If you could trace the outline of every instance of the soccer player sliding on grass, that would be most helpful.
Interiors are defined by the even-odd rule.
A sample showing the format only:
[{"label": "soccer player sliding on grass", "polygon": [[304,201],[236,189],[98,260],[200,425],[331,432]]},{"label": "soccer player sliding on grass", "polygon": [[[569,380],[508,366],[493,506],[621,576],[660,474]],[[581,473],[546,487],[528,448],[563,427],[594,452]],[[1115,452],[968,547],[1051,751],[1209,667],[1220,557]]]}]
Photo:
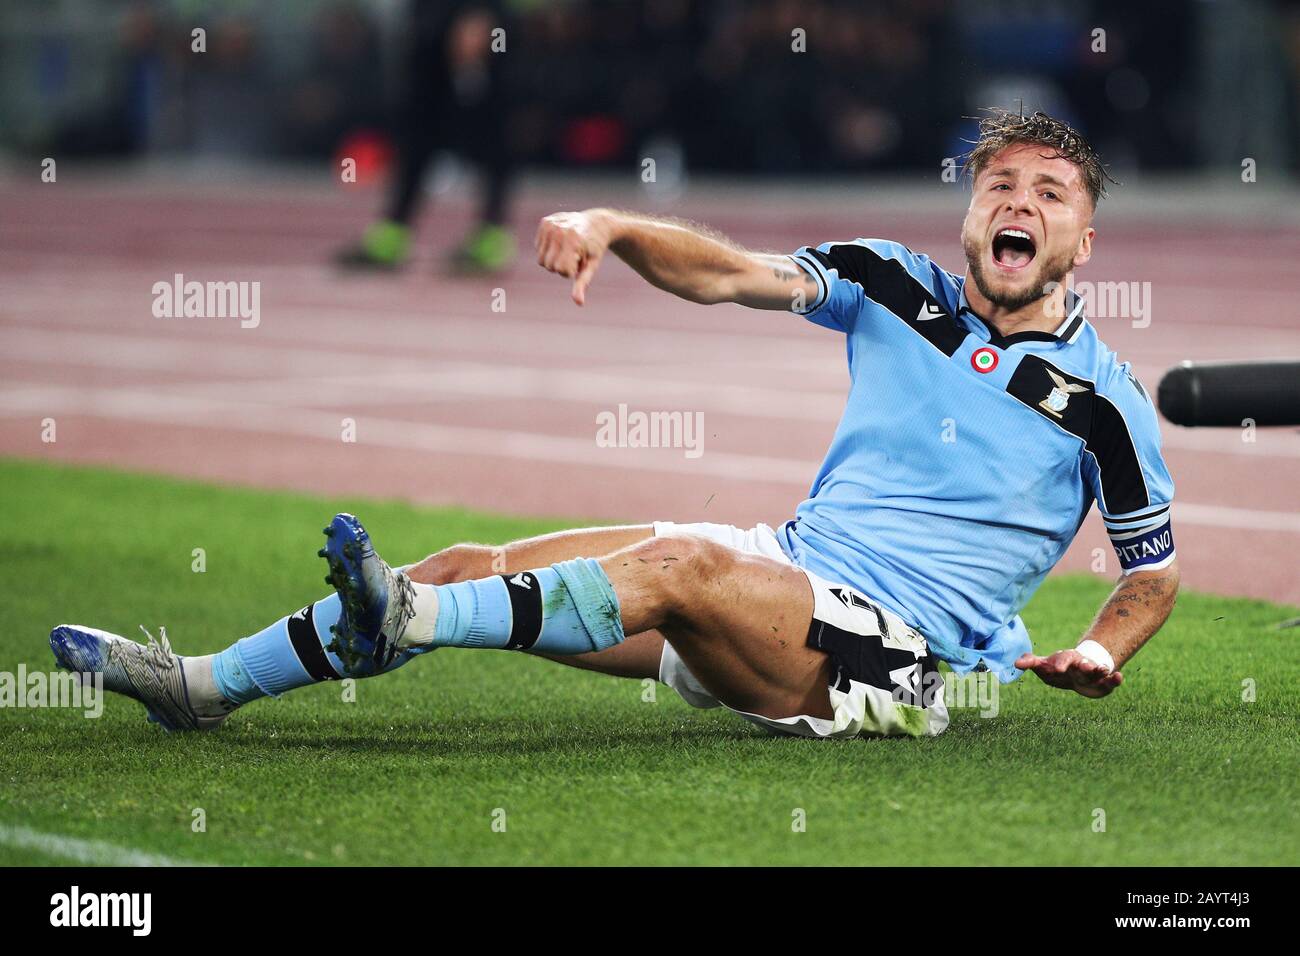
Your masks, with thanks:
[{"label": "soccer player sliding on grass", "polygon": [[[700,708],[721,705],[777,732],[819,737],[938,734],[948,725],[936,661],[958,673],[987,669],[1006,682],[1030,668],[1051,685],[1102,698],[1121,684],[1120,668],[1166,620],[1179,584],[1168,511],[1174,488],[1160,453],[1156,415],[1142,386],[1100,341],[1069,285],[1073,271],[1091,258],[1093,214],[1106,178],[1101,162],[1076,131],[1042,114],[1026,117],[998,112],[986,119],[969,161],[973,194],[961,231],[968,269],[958,277],[898,243],[873,239],[830,242],[785,256],[751,253],[692,225],[600,209],[547,216],[536,235],[540,265],[573,280],[572,297],[581,305],[605,251],[612,251],[653,284],[690,301],[792,311],[846,336],[851,385],[846,410],[807,500],[780,529],[668,523],[564,532],[494,548],[459,544],[400,571],[383,562],[355,517],[339,514],[326,530],[325,556],[335,593],[210,657],[178,657],[163,638],[143,645],[88,628],[60,625],[50,637],[59,664],[80,672],[103,671],[106,686],[142,701],[155,719],[172,729],[213,727],[241,704],[318,681],[380,674],[438,647],[518,650],[618,676],[660,679]],[[1018,612],[1069,545],[1095,500],[1114,544],[1123,576],[1076,647],[1036,657]]]}]

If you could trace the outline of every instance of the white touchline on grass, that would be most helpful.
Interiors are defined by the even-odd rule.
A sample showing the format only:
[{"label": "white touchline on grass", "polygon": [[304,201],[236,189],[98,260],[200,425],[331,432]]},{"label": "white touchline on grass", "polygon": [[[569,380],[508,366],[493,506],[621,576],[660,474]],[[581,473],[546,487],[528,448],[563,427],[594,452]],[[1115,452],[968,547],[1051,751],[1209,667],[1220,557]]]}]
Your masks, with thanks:
[{"label": "white touchline on grass", "polygon": [[25,827],[0,824],[0,845],[31,850],[84,864],[110,866],[141,867],[180,867],[211,866],[211,864],[170,857],[119,846],[107,842],[40,832]]}]

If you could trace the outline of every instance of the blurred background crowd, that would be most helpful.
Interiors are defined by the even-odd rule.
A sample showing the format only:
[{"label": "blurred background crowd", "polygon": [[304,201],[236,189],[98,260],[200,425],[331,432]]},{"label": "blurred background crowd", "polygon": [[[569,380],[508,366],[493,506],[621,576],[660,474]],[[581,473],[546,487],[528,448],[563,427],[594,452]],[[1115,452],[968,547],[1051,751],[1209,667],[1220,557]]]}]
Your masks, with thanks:
[{"label": "blurred background crowd", "polygon": [[[1078,124],[1118,169],[1183,170],[1248,157],[1300,175],[1300,7],[1257,0],[989,0],[495,0],[485,3],[402,0],[7,0],[0,7],[0,149],[40,155],[314,158],[363,147],[383,152],[421,126],[432,150],[449,143],[515,166],[628,166],[652,152],[699,170],[777,174],[935,169],[942,157],[958,155],[979,106],[1044,108]],[[205,52],[193,51],[193,29],[205,30]]]}]

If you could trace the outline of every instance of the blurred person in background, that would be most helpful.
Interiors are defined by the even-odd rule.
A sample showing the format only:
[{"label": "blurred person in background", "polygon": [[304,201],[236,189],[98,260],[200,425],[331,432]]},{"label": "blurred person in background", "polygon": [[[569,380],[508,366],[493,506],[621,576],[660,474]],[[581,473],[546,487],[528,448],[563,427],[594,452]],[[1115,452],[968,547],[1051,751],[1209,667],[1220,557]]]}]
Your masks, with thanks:
[{"label": "blurred person in background", "polygon": [[[62,117],[55,106],[48,140],[40,139],[41,148],[67,156],[133,156],[158,145],[175,131],[166,129],[176,95],[177,78],[182,74],[180,46],[170,23],[146,0],[138,0],[124,9],[113,33],[116,54],[97,78],[100,96],[75,107]],[[81,51],[73,37],[58,34],[43,38],[39,66],[35,71],[42,99],[49,96],[56,104],[75,83],[73,76]]]},{"label": "blurred person in background", "polygon": [[515,254],[514,238],[504,225],[513,164],[505,133],[508,102],[504,82],[504,55],[492,51],[494,28],[506,28],[505,43],[511,42],[503,4],[486,0],[412,0],[409,13],[410,47],[395,126],[396,160],[383,217],[367,229],[358,243],[339,253],[339,264],[354,268],[389,269],[402,265],[411,254],[412,226],[427,169],[438,150],[454,150],[476,165],[484,178],[477,222],[453,254],[453,266],[464,272],[497,272],[509,266]]},{"label": "blurred person in background", "polygon": [[243,157],[263,155],[273,152],[277,137],[273,115],[265,109],[266,92],[273,80],[264,36],[256,16],[245,12],[223,14],[209,30],[208,52],[201,57],[191,57],[189,71],[185,78],[189,127],[187,134],[193,156],[236,161]]},{"label": "blurred person in background", "polygon": [[333,4],[317,12],[311,21],[310,44],[305,71],[285,98],[286,104],[278,120],[285,133],[287,150],[296,155],[315,157],[331,155],[350,133],[381,127],[385,119],[383,104],[383,78],[375,67],[382,57],[379,32],[361,4],[352,1]]}]

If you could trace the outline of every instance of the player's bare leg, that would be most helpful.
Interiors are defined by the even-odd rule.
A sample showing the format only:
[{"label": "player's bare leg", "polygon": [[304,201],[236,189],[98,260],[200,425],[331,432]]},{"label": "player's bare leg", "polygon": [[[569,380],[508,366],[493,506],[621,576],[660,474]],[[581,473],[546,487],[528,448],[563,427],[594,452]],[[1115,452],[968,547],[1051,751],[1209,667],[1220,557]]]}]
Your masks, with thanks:
[{"label": "player's bare leg", "polygon": [[478,544],[458,544],[434,553],[405,570],[416,583],[443,584],[506,573],[512,573],[579,557],[599,557],[654,537],[654,526],[646,524],[566,530],[521,540],[497,547]]},{"label": "player's bare leg", "polygon": [[600,560],[617,593],[625,630],[632,634],[653,628],[661,632],[706,690],[731,709],[777,718],[801,714],[830,719],[832,710],[828,689],[832,667],[827,655],[806,645],[813,609],[813,593],[807,578],[799,568],[758,555],[747,554],[698,536],[674,535],[653,538]]},{"label": "player's bare leg", "polygon": [[[509,574],[580,557],[600,557],[652,538],[655,534],[653,526],[648,524],[567,530],[521,540],[497,547],[477,544],[458,544],[432,554],[405,570],[413,582],[428,584],[445,584],[487,577],[494,574]],[[543,654],[538,655],[560,663],[613,676],[639,679],[658,678],[664,638],[656,629],[629,635],[624,642],[602,651],[567,656]]]},{"label": "player's bare leg", "polygon": [[409,570],[413,579],[470,580],[495,574],[510,574],[593,553],[600,547],[627,545],[598,560],[617,596],[626,640],[608,649],[585,654],[545,656],[619,676],[656,677],[664,637],[708,691],[731,708],[776,718],[797,714],[831,717],[829,694],[830,663],[826,655],[805,645],[814,602],[808,580],[799,569],[692,535],[654,537],[650,525],[561,533],[497,548],[463,545],[432,556]]}]

